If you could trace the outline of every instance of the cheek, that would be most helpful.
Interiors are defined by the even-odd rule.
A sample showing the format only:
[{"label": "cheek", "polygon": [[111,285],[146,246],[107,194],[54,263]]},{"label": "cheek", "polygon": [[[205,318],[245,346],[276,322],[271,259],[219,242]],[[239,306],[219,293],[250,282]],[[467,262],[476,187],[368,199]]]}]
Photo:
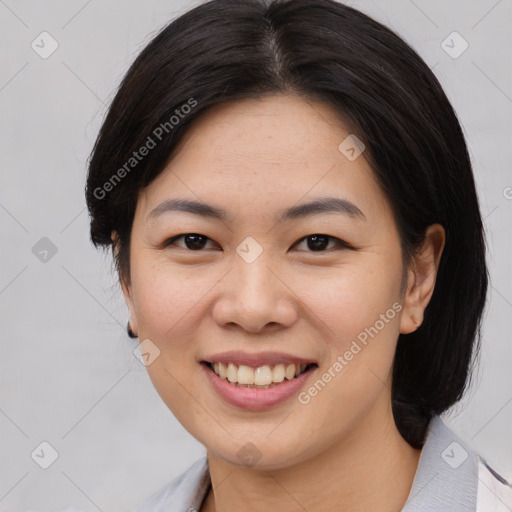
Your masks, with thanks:
[{"label": "cheek", "polygon": [[204,420],[205,412],[201,407],[196,409],[197,404],[188,393],[196,394],[191,383],[196,377],[195,373],[201,370],[195,359],[197,347],[191,340],[197,339],[197,330],[206,313],[201,301],[216,282],[208,275],[191,277],[168,264],[144,263],[140,259],[137,263],[137,271],[133,273],[133,288],[140,340],[148,338],[157,345],[160,351],[159,356],[146,369],[154,387],[162,399],[180,422],[187,428],[192,428],[197,417]]},{"label": "cheek", "polygon": [[[322,277],[315,275],[310,278],[302,276],[297,282],[297,295],[303,298],[308,310],[312,310],[321,321],[322,329],[336,349],[341,350],[367,328],[371,328],[377,321],[379,330],[386,331],[398,331],[398,305],[401,274],[401,268],[395,259],[384,260],[380,257],[371,255],[363,262],[332,271]],[[382,329],[381,315],[385,316],[386,329]],[[388,329],[391,324],[394,328]]]},{"label": "cheek", "polygon": [[139,262],[133,281],[134,299],[139,329],[142,335],[161,343],[171,338],[179,344],[179,339],[186,339],[188,326],[196,325],[200,315],[205,313],[201,311],[201,301],[213,286],[215,282],[211,274],[204,273],[201,277],[201,270],[197,270],[194,277],[169,265],[164,265]]},{"label": "cheek", "polygon": [[[399,328],[401,305],[399,301],[400,269],[386,266],[365,266],[338,273],[337,277],[316,281],[315,293],[303,294],[308,298],[306,303],[320,320],[318,330],[323,333],[325,353],[317,379],[311,383],[301,396],[301,404],[305,404],[303,412],[312,422],[321,421],[324,439],[335,439],[340,432],[350,428],[368,414],[383,393],[387,393],[390,380]],[[306,285],[313,284],[302,281]]]}]

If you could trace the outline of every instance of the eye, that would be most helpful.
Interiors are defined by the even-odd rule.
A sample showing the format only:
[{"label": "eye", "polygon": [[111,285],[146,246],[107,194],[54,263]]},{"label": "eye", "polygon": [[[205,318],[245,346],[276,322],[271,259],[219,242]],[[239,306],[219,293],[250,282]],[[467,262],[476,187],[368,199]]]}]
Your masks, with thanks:
[{"label": "eye", "polygon": [[[187,233],[185,234],[178,235],[167,240],[161,245],[164,247],[176,246],[183,249],[187,249],[191,251],[199,251],[203,249],[208,241],[214,242],[204,235],[195,233]],[[179,245],[175,242],[181,239],[183,239],[184,245]]]},{"label": "eye", "polygon": [[[306,242],[306,252],[330,252],[334,250],[346,249],[355,250],[351,245],[344,241],[332,236],[323,234],[314,234],[304,237],[294,244],[294,247],[300,246],[300,244]],[[183,249],[191,251],[200,251],[206,247],[208,242],[216,243],[204,235],[196,233],[186,233],[175,236],[163,242],[161,247],[166,248],[174,246]],[[181,238],[183,243],[181,245],[177,243]],[[329,248],[329,242],[333,243],[333,246]]]},{"label": "eye", "polygon": [[329,241],[333,241],[334,245],[331,249],[346,249],[355,250],[352,246],[344,241],[332,236],[321,234],[312,234],[314,235],[309,235],[299,240],[295,245],[295,247],[300,246],[301,243],[307,242],[306,245],[309,250],[308,252],[332,252],[326,249],[329,245]]}]

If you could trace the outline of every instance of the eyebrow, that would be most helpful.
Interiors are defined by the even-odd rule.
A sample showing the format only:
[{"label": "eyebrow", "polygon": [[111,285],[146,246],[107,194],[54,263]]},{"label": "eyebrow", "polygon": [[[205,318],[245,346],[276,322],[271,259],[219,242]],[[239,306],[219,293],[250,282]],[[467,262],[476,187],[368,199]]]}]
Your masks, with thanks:
[{"label": "eyebrow", "polygon": [[[329,213],[337,213],[347,215],[351,217],[366,220],[364,213],[353,203],[343,198],[329,197],[322,197],[310,202],[298,205],[278,211],[277,222],[283,222],[313,215]],[[171,199],[163,202],[150,212],[147,219],[156,218],[165,213],[172,212],[185,212],[205,217],[224,221],[232,218],[225,210],[199,201],[182,199]]]}]

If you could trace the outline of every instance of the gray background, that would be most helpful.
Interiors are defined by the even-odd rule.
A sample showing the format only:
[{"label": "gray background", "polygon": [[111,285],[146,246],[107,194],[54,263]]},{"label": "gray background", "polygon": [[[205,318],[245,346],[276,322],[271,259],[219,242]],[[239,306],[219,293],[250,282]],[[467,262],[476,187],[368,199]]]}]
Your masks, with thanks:
[{"label": "gray background", "polygon": [[[129,340],[124,331],[127,315],[109,256],[93,249],[88,237],[88,218],[84,201],[86,161],[107,106],[130,63],[159,27],[197,2],[167,1],[76,0],[47,2],[0,0],[1,64],[0,68],[1,148],[0,221],[2,239],[0,277],[1,352],[0,363],[0,511],[62,510],[72,504],[80,510],[122,511],[133,508],[204,454],[204,448],[179,425],[152,387],[145,369],[132,354],[136,341]],[[399,32],[432,67],[457,111],[469,143],[488,235],[491,285],[485,320],[481,364],[468,396],[444,420],[507,477],[512,479],[512,391],[510,331],[512,327],[511,246],[512,187],[511,162],[511,0],[482,0],[478,1],[402,0],[380,2],[362,1],[350,3]],[[37,466],[30,454],[45,440],[57,450],[59,457],[47,470]],[[60,46],[48,59],[41,58],[30,46],[43,30],[49,32]],[[440,44],[455,30],[470,44],[459,58],[449,57]],[[42,237],[48,237],[58,250],[41,261],[42,253],[31,250]]]}]

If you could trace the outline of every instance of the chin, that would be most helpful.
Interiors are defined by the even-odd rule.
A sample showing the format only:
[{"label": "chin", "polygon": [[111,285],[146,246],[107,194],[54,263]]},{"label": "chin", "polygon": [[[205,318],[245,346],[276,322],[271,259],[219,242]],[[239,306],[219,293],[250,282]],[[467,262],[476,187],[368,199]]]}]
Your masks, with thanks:
[{"label": "chin", "polygon": [[305,447],[303,438],[295,443],[289,443],[285,445],[277,443],[265,434],[260,437],[247,435],[247,441],[239,441],[231,439],[225,446],[213,443],[205,444],[209,455],[211,454],[222,459],[230,464],[241,468],[245,467],[249,469],[272,471],[289,468],[310,458],[313,454],[313,446]]}]

